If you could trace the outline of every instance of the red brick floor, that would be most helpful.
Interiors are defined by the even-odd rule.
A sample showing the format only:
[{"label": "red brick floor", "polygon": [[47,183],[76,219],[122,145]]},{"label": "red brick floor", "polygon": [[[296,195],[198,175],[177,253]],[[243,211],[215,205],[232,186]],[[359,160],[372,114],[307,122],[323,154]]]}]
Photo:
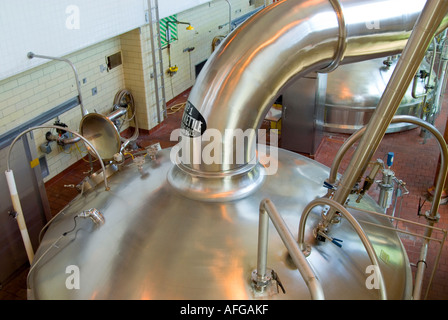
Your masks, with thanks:
[{"label": "red brick floor", "polygon": [[[438,146],[434,138],[424,139],[420,136],[420,129],[416,128],[408,131],[386,135],[372,160],[383,159],[389,150],[395,153],[395,157],[393,167],[396,177],[404,181],[411,194],[404,196],[399,214],[402,218],[426,224],[425,218],[417,216],[419,201],[427,198],[427,191],[434,183],[439,156]],[[48,182],[46,186],[52,213],[57,213],[72,199],[77,195],[77,191],[64,185],[77,184],[85,177],[90,168],[88,162],[82,160]],[[141,148],[159,142],[162,148],[170,147],[176,143],[168,139],[172,130],[180,127],[180,121],[182,113],[182,103],[187,100],[189,89],[168,103],[168,118],[155,128],[149,131],[141,130],[137,143]],[[427,298],[433,300],[448,300],[448,247],[445,243],[434,279]],[[324,133],[324,137],[313,159],[330,167],[334,156],[348,135],[340,134]],[[29,268],[25,267],[17,271],[15,277],[0,290],[0,299],[19,300],[26,299],[26,275]],[[412,267],[417,263],[420,250],[421,239],[408,235],[403,235],[402,240],[408,252]],[[428,270],[425,276],[425,283],[422,297],[423,299],[435,256],[438,249],[437,245],[431,245],[428,257]],[[448,205],[441,205],[439,211],[441,217],[436,226],[440,228],[448,229]],[[447,112],[443,109],[435,124],[440,132],[444,133],[447,116]],[[344,172],[355,149],[356,144],[344,157],[339,172]],[[427,200],[422,208],[422,212],[429,210],[431,203]],[[376,197],[377,193],[373,185],[372,190],[372,197]],[[415,229],[411,226],[404,226],[411,232]],[[175,110],[169,109],[175,105]],[[448,108],[445,102],[444,109]]]}]

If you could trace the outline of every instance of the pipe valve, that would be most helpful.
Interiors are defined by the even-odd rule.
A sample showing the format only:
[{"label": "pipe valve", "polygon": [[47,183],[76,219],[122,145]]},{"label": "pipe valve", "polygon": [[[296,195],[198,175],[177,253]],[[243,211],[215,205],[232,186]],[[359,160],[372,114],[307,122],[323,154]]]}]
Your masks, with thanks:
[{"label": "pipe valve", "polygon": [[[384,163],[381,159],[377,159],[377,160],[373,165],[373,167],[371,171],[367,177],[366,177],[362,188],[359,192],[359,196],[356,200],[357,203],[359,203],[365,194],[370,188],[375,181],[375,178],[380,168],[383,167],[384,169]],[[391,161],[393,160],[393,152],[391,158],[390,162]],[[388,158],[388,164],[389,162],[389,156]]]},{"label": "pipe valve", "polygon": [[343,240],[336,238],[331,237],[327,235],[324,231],[320,230],[317,230],[316,235],[316,239],[320,241],[325,242],[325,240],[328,240],[340,248],[342,247],[342,244]]}]

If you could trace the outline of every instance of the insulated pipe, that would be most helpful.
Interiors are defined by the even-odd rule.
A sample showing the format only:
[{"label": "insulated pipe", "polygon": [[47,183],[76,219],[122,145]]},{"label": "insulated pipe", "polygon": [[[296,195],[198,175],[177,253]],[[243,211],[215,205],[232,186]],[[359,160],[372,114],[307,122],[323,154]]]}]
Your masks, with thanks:
[{"label": "insulated pipe", "polygon": [[34,253],[32,245],[26,225],[21,205],[19,196],[17,190],[15,181],[13,171],[8,169],[5,173],[13,207],[15,211],[17,223],[20,231],[25,248],[30,266],[34,258]]},{"label": "insulated pipe", "polygon": [[49,141],[55,141],[59,144],[64,145],[73,144],[79,142],[81,139],[79,137],[63,138],[56,135],[54,135],[49,132],[46,135],[46,140]]},{"label": "insulated pipe", "polygon": [[[10,156],[12,148],[17,141],[25,134],[33,130],[41,128],[48,128],[63,129],[70,132],[84,141],[97,155],[99,160],[101,159],[99,154],[91,143],[79,134],[76,132],[57,126],[39,126],[30,128],[24,131],[15,138],[12,142],[8,150],[7,157],[7,168],[5,172],[6,177],[14,210],[15,209],[17,222],[20,230],[27,254],[30,265],[32,262],[34,257],[34,253],[28,231],[26,225],[19,197],[16,186],[13,172],[10,168]],[[100,160],[100,162],[103,171],[105,187],[106,191],[109,190],[104,163]]]},{"label": "insulated pipe", "polygon": [[[367,125],[366,130],[353,156],[347,169],[344,173],[336,190],[333,198],[336,202],[344,204],[353,187],[367,166],[374,153],[378,147],[391,121],[425,54],[428,47],[439,27],[446,22],[446,15],[448,11],[448,1],[428,0],[422,12],[410,37],[387,86],[371,119]],[[325,227],[329,224],[335,214],[334,210],[329,210],[324,220]]]},{"label": "insulated pipe", "polygon": [[118,107],[117,109],[113,111],[109,114],[107,116],[108,119],[112,121],[113,121],[122,116],[126,114],[127,113],[127,109],[122,107]]},{"label": "insulated pipe", "polygon": [[[238,129],[259,128],[272,103],[285,87],[294,80],[313,71],[318,71],[334,64],[355,62],[400,53],[405,46],[416,21],[425,3],[425,0],[356,1],[352,0],[336,1],[318,0],[310,1],[282,1],[271,5],[252,16],[230,34],[226,38],[208,60],[191,91],[187,104],[194,111],[193,115],[184,112],[185,121],[181,124],[185,132],[191,132],[190,124],[200,122],[202,129],[214,128],[222,133],[222,161],[218,163],[194,163],[193,159],[200,157],[207,143],[202,141],[199,149],[192,148],[197,154],[191,153],[190,162],[182,164],[198,173],[242,171],[255,157],[255,139],[250,140],[244,147],[244,163],[230,163],[225,159],[235,159],[237,149],[232,145],[233,137],[226,134],[225,129]],[[440,29],[445,29],[446,23]]]},{"label": "insulated pipe", "polygon": [[78,73],[73,63],[69,60],[64,58],[56,57],[41,55],[36,54],[32,52],[28,52],[27,57],[30,59],[35,58],[39,58],[51,60],[55,60],[65,62],[69,64],[73,71],[75,76],[75,78],[78,94],[78,98],[81,109],[82,116],[84,116],[88,113],[85,109],[83,103],[79,79],[78,77]]}]

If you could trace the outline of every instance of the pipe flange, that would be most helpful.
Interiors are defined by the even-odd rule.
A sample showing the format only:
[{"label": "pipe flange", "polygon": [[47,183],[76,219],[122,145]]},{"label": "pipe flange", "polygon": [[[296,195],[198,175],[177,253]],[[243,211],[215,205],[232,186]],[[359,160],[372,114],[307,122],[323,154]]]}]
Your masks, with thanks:
[{"label": "pipe flange", "polygon": [[271,274],[271,270],[267,269],[265,275],[260,277],[258,274],[257,270],[253,270],[251,274],[251,277],[252,285],[255,291],[260,293],[265,292],[267,287],[268,287],[272,280]]},{"label": "pipe flange", "polygon": [[261,186],[265,179],[266,174],[262,165],[258,164],[245,167],[244,170],[241,169],[229,172],[201,173],[189,170],[185,170],[185,166],[176,163],[170,170],[167,175],[167,179],[170,185],[178,192],[182,195],[190,199],[211,202],[231,201],[243,198],[251,194]]}]

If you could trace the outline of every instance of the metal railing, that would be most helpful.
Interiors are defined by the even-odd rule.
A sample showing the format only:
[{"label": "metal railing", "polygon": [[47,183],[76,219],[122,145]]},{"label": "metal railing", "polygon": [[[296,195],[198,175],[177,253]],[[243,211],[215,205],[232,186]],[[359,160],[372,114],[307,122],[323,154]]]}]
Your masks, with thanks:
[{"label": "metal railing", "polygon": [[[426,232],[422,235],[415,232],[399,229],[397,223],[394,228],[367,221],[358,219],[359,222],[390,230],[412,236],[422,238],[424,242],[422,245],[422,252],[417,263],[417,268],[423,269],[420,273],[417,273],[414,283],[413,297],[414,301],[420,299],[420,294],[423,280],[422,273],[424,270],[421,265],[427,266],[426,260],[427,250],[430,241],[439,242],[439,249],[435,257],[434,263],[425,295],[425,299],[427,297],[438,265],[442,254],[443,246],[447,237],[448,231],[444,229],[436,227],[402,218],[391,216],[383,213],[362,209],[352,206],[347,206],[347,208],[356,210],[362,213],[380,216],[395,222],[409,223],[415,226],[425,228]],[[431,236],[432,232],[427,232],[427,230],[436,231],[442,233],[442,239]]]},{"label": "metal railing", "polygon": [[384,280],[379,265],[378,258],[370,241],[362,228],[354,217],[350,214],[346,208],[337,202],[331,199],[325,198],[320,198],[312,201],[306,206],[302,214],[299,225],[298,238],[298,244],[301,249],[304,250],[306,246],[304,240],[305,229],[306,221],[312,209],[317,206],[322,205],[326,205],[331,207],[345,217],[355,230],[359,236],[364,246],[373,265],[376,266],[377,274],[377,278],[379,282],[379,286],[381,299],[386,300],[387,298]]}]

